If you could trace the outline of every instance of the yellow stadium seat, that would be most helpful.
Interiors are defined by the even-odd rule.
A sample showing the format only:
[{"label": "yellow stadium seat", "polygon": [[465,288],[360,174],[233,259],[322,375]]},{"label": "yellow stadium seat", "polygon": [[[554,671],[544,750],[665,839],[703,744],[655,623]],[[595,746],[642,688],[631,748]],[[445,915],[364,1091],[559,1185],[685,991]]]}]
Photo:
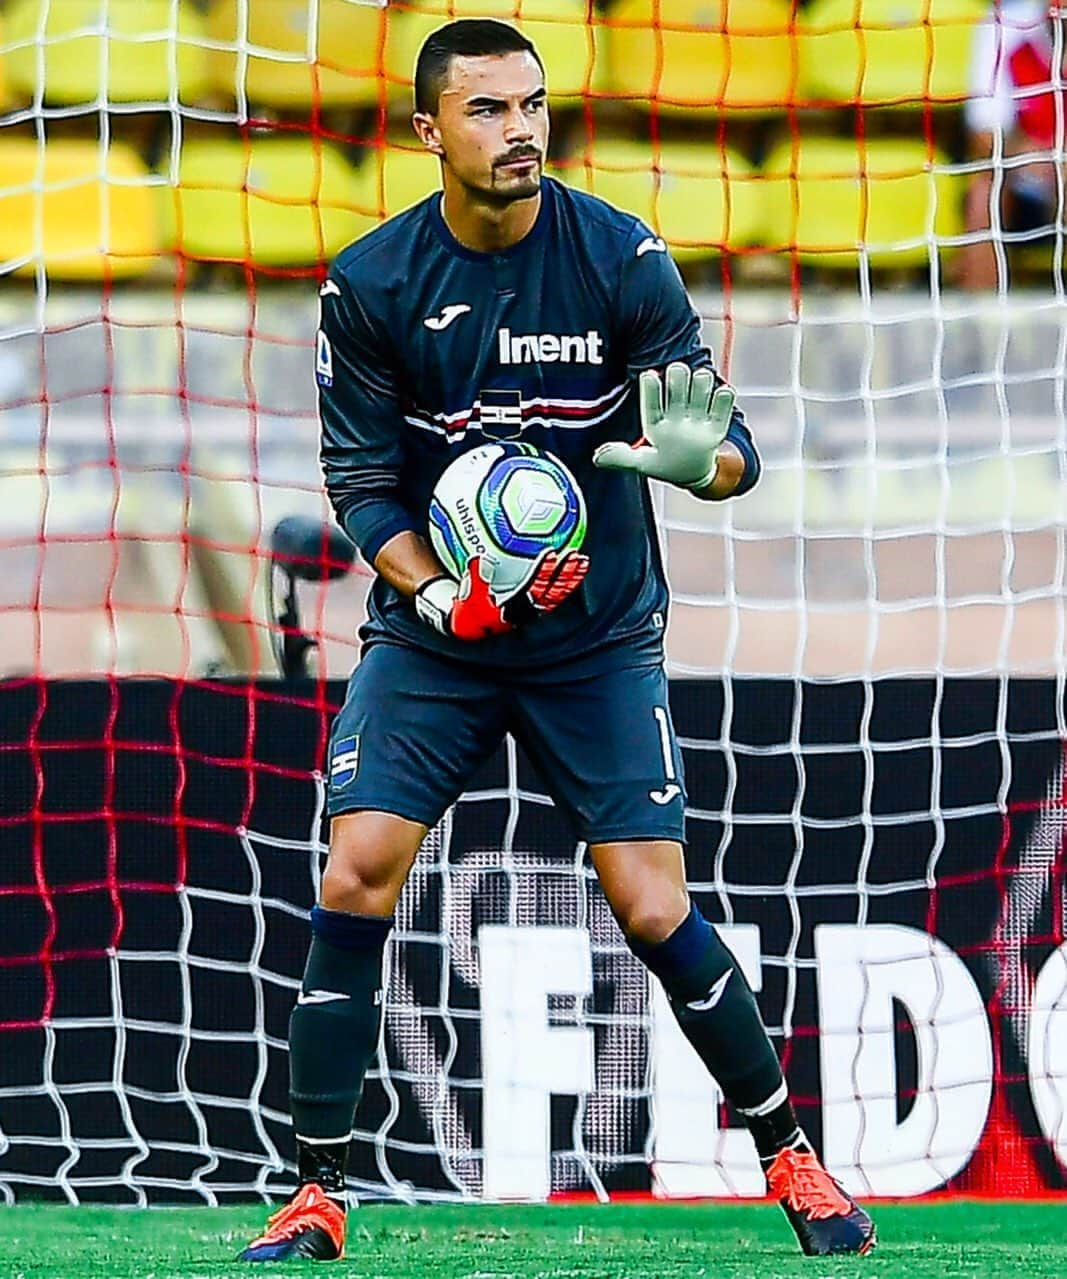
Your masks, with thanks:
[{"label": "yellow stadium seat", "polygon": [[959,176],[940,171],[946,163],[944,155],[931,153],[923,140],[889,138],[869,140],[865,146],[847,138],[802,138],[796,146],[788,137],[775,147],[764,163],[760,181],[769,248],[795,250],[803,260],[828,266],[853,267],[864,247],[873,266],[910,268],[928,261],[933,242],[962,232],[962,194]]},{"label": "yellow stadium seat", "polygon": [[86,140],[55,141],[42,148],[32,139],[16,138],[0,142],[0,260],[6,269],[29,275],[42,260],[47,273],[57,279],[96,280],[142,275],[159,260],[161,245],[156,206],[147,171],[134,150],[117,143],[105,152],[97,143]]},{"label": "yellow stadium seat", "polygon": [[197,259],[251,264],[260,267],[313,264],[331,258],[373,221],[361,207],[355,172],[336,148],[297,137],[254,137],[248,145],[238,140],[190,140],[181,151],[178,186],[166,188],[170,241],[180,253]]},{"label": "yellow stadium seat", "polygon": [[[80,103],[102,99],[112,102],[165,102],[174,97],[188,103],[202,95],[205,87],[204,20],[188,2],[177,7],[169,0],[15,0],[5,17],[8,73],[12,90],[32,97],[41,86],[46,101],[57,103]],[[44,85],[38,86],[40,54],[43,58]]]},{"label": "yellow stadium seat", "polygon": [[643,101],[655,101],[662,110],[752,110],[773,112],[784,109],[795,97],[796,55],[789,0],[623,0],[608,12],[608,90],[615,95]]},{"label": "yellow stadium seat", "polygon": [[424,39],[441,24],[456,18],[494,18],[507,20],[517,26],[536,46],[545,66],[549,95],[553,100],[578,98],[599,86],[602,58],[597,55],[603,44],[603,26],[587,22],[587,0],[414,0],[405,22],[390,28],[387,50],[387,65],[391,79],[411,85],[417,53]]},{"label": "yellow stadium seat", "polygon": [[595,142],[586,152],[576,152],[558,171],[566,181],[642,218],[645,222],[666,240],[674,256],[682,261],[705,258],[723,250],[743,247],[762,238],[762,199],[748,163],[733,152],[723,152],[713,144],[666,142],[655,148],[644,142],[607,139]]},{"label": "yellow stadium seat", "polygon": [[[0,52],[0,110],[6,109],[10,100],[7,66],[5,56]],[[0,47],[5,43],[3,20],[0,14]]]},{"label": "yellow stadium seat", "polygon": [[[244,91],[249,101],[289,109],[376,104],[390,90],[384,76],[384,51],[387,32],[405,23],[405,13],[370,0],[216,0],[208,15],[209,35],[227,47],[210,51],[208,62],[212,88],[233,98],[240,97],[242,73]],[[249,51],[242,70],[241,50]],[[247,29],[243,24],[242,14],[247,13]]]},{"label": "yellow stadium seat", "polygon": [[360,163],[359,174],[361,206],[383,219],[409,207],[441,187],[440,162],[422,148],[413,135],[409,144],[406,140],[402,146],[392,144],[369,151]]},{"label": "yellow stadium seat", "polygon": [[975,25],[988,19],[989,0],[814,0],[804,14],[800,42],[800,89],[806,99],[870,104],[942,102],[963,101],[969,94],[968,73]]}]

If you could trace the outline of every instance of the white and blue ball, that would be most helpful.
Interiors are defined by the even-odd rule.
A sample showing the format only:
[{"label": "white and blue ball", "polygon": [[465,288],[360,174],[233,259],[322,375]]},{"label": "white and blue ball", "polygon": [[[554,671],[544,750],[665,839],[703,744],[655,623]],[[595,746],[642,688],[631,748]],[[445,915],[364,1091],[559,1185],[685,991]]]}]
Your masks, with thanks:
[{"label": "white and blue ball", "polygon": [[472,556],[482,557],[485,575],[498,594],[505,595],[526,583],[535,563],[546,550],[562,551],[580,549],[586,532],[586,510],[581,491],[568,469],[554,456],[525,443],[501,442],[479,446],[460,455],[446,468],[436,484],[429,509],[429,532],[434,551],[449,574],[459,581]]}]

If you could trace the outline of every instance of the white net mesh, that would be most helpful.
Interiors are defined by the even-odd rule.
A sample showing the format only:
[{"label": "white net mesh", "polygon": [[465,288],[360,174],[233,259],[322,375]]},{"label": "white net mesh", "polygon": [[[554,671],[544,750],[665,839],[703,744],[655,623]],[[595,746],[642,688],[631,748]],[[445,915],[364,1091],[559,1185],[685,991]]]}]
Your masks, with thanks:
[{"label": "white net mesh", "polygon": [[[520,11],[559,76],[559,173],[640,211],[684,261],[709,339],[740,395],[765,460],[762,484],[743,501],[712,507],[667,490],[655,493],[675,602],[667,647],[690,790],[690,885],[703,910],[726,926],[783,1055],[804,1124],[850,1187],[881,1193],[1060,1186],[1065,1137],[1063,862],[1065,367],[1062,29],[1053,26],[1044,80],[1024,83],[1016,102],[1047,103],[1038,138],[995,125],[988,157],[962,139],[961,82],[936,79],[953,61],[929,50],[984,15],[924,1],[901,28],[828,3],[746,5],[746,23],[628,0],[605,12],[560,4]],[[312,364],[318,277],[332,252],[434,181],[396,132],[417,35],[447,15],[442,7],[243,0],[14,0],[3,8],[0,146],[0,587],[4,873],[0,877],[1,965],[10,988],[0,1033],[0,1193],[135,1201],[267,1195],[292,1179],[285,1040],[322,853],[320,764],[327,723],[343,689],[202,681],[272,673],[263,590],[269,532],[284,514],[328,515],[318,472]],[[362,1194],[407,1198],[564,1192],[759,1193],[750,1146],[671,1030],[543,787],[510,743],[426,845],[403,899],[391,953],[384,1048],[358,1115],[352,1185]],[[304,619],[333,678],[351,669],[368,576],[300,589]],[[801,39],[857,73],[843,91],[787,53]],[[986,245],[994,287],[956,289],[956,265]],[[876,79],[886,66],[924,70],[902,95]],[[964,221],[967,190],[986,174],[985,216]],[[687,58],[719,77],[694,101]],[[649,109],[623,128],[613,96]],[[727,107],[717,138],[701,112]]]}]

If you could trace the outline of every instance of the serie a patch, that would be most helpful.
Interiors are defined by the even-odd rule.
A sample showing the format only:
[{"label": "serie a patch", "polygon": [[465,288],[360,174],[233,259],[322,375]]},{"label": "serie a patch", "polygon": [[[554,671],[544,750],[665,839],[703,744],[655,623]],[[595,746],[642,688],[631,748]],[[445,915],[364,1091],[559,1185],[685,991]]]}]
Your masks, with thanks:
[{"label": "serie a patch", "polygon": [[319,385],[328,388],[333,386],[333,355],[331,345],[324,332],[320,329],[317,334],[316,355],[316,378]]},{"label": "serie a patch", "polygon": [[359,735],[351,735],[338,739],[334,744],[330,762],[330,785],[335,788],[344,787],[353,781],[357,775],[359,758]]}]

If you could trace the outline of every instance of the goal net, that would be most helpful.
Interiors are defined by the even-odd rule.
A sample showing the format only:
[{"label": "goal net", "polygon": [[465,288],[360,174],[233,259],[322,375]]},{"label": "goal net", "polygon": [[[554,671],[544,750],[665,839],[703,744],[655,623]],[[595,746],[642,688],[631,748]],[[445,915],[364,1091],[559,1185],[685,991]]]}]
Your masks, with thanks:
[{"label": "goal net", "polygon": [[[339,247],[433,188],[437,174],[405,130],[414,53],[426,33],[451,15],[512,17],[536,40],[548,70],[554,125],[551,173],[642,215],[678,256],[723,373],[736,385],[765,460],[760,486],[739,502],[701,505],[672,490],[653,493],[674,601],[666,648],[690,794],[688,868],[693,898],[722,927],[759,997],[807,1130],[844,1184],[859,1194],[1046,1193],[1063,1187],[1067,1152],[1067,944],[1065,940],[1065,384],[1063,33],[1043,7],[965,0],[654,0],[483,0],[379,6],[339,0],[11,0],[0,8],[0,786],[0,1191],[7,1198],[173,1202],[274,1195],[294,1183],[285,1038],[324,854],[322,752],[351,667],[369,574],[361,566],[332,582],[315,564],[294,585],[303,627],[318,646],[306,677],[278,679],[272,534],[286,516],[330,519],[317,464],[314,369],[319,283]],[[624,944],[588,864],[536,771],[509,740],[425,844],[403,897],[388,957],[385,1026],[353,1135],[352,1187],[365,1197],[522,1199],[564,1194],[758,1195],[764,1187],[750,1144]]]}]

